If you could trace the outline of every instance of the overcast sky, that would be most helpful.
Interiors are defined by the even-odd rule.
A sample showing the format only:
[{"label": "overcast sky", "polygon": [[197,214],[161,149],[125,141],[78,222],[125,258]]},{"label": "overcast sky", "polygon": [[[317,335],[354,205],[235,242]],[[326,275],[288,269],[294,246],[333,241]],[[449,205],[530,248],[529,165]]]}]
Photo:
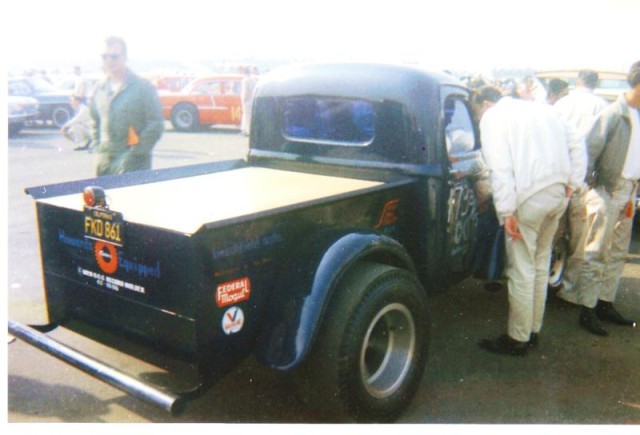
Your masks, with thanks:
[{"label": "overcast sky", "polygon": [[128,41],[130,59],[170,59],[185,62],[196,62],[203,59],[257,57],[289,57],[307,60],[359,60],[410,61],[439,68],[485,70],[497,67],[521,67],[543,69],[586,67],[626,71],[629,65],[640,58],[638,47],[638,23],[640,15],[640,0],[439,0],[297,0],[117,0],[103,1],[81,0],[12,0],[1,5],[7,64],[11,67],[23,67],[50,62],[93,62],[99,67],[98,56],[105,36],[113,34],[122,36]]}]

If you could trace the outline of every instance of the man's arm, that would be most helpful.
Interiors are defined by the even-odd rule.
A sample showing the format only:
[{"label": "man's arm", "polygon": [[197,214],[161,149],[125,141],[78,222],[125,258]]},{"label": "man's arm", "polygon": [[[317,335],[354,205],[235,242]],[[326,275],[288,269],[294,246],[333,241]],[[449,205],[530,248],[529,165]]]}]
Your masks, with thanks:
[{"label": "man's arm", "polygon": [[594,173],[595,169],[595,165],[598,159],[604,150],[606,144],[607,136],[610,126],[610,118],[608,115],[608,109],[599,114],[595,121],[586,138],[586,152],[587,156],[586,177],[587,184],[593,186],[596,181],[596,177]]},{"label": "man's arm", "polygon": [[569,197],[572,191],[584,188],[587,171],[587,160],[586,143],[583,137],[578,131],[567,124],[565,124],[566,135],[565,135],[568,146],[571,168],[571,173],[568,187],[571,191],[566,191]]},{"label": "man's arm", "polygon": [[495,208],[499,218],[510,215],[514,215],[516,210],[516,199],[515,180],[513,164],[510,158],[511,153],[509,147],[505,126],[506,120],[499,119],[494,113],[486,113],[481,122],[481,127],[482,153],[485,161],[490,171],[490,178]]},{"label": "man's arm", "polygon": [[161,137],[164,131],[164,121],[161,104],[156,90],[151,83],[144,83],[145,88],[144,97],[140,103],[141,105],[140,110],[143,111],[144,122],[140,131],[135,131],[140,141],[137,145],[131,147],[131,152],[135,154],[146,154],[154,147]]}]

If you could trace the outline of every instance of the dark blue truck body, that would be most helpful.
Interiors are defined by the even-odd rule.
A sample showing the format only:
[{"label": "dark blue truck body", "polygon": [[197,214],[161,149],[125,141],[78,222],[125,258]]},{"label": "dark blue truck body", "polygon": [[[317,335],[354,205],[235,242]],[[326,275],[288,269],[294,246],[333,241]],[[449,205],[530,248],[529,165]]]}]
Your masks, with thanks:
[{"label": "dark blue truck body", "polygon": [[[350,418],[360,421],[390,421],[400,413],[417,388],[426,360],[429,327],[426,294],[434,294],[473,274],[478,261],[478,183],[479,141],[469,104],[469,91],[451,76],[414,67],[365,64],[315,64],[281,68],[261,78],[254,104],[249,156],[243,160],[129,174],[27,189],[36,200],[46,297],[51,324],[70,325],[85,323],[127,337],[167,354],[197,363],[204,386],[209,386],[250,354],[269,367],[324,379],[333,375],[309,372],[308,363],[328,347],[342,353],[349,340],[356,340],[353,369],[335,368],[338,406]],[[378,339],[387,342],[397,323],[410,332],[398,335],[401,346],[386,344],[389,353],[376,364],[391,359],[398,348],[400,369],[378,370],[392,380],[383,388],[369,371],[369,358],[360,358],[371,345],[377,329],[385,330]],[[105,191],[110,209],[102,212],[82,204],[82,191],[88,186],[99,186]],[[324,338],[338,322],[336,305],[356,307],[340,315],[346,318],[344,338]],[[450,139],[451,126],[462,132],[462,142]],[[410,294],[393,302],[395,292]],[[351,281],[355,296],[345,296]],[[342,382],[358,385],[341,389]]]}]

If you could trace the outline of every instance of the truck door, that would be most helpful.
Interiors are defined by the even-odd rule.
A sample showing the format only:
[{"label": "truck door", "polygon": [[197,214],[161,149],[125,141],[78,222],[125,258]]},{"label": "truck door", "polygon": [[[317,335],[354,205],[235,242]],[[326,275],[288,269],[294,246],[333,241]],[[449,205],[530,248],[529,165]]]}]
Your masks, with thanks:
[{"label": "truck door", "polygon": [[467,274],[473,266],[477,236],[479,199],[478,194],[476,187],[482,185],[481,181],[487,176],[485,167],[481,155],[477,129],[474,123],[466,92],[452,87],[448,93],[446,87],[442,95],[441,129],[443,146],[446,151],[447,164],[449,168],[448,195],[447,234],[448,247],[447,258],[450,272]]}]

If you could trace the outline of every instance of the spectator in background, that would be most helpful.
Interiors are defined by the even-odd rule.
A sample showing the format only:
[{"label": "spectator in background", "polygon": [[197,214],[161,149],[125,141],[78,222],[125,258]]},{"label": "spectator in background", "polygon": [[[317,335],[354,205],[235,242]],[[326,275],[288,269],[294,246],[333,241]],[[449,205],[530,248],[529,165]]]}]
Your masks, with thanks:
[{"label": "spectator in background", "polygon": [[251,118],[253,102],[255,91],[259,77],[257,67],[253,66],[247,66],[244,71],[245,75],[242,82],[241,93],[242,111],[241,130],[244,135],[248,135],[250,131]]},{"label": "spectator in background", "polygon": [[517,91],[518,87],[518,83],[512,78],[508,78],[510,79],[505,79],[500,82],[499,87],[503,96],[509,96],[515,98],[520,98]]},{"label": "spectator in background", "polygon": [[82,95],[78,95],[74,94],[70,99],[70,103],[74,111],[74,115],[70,120],[65,123],[61,129],[61,134],[73,142],[76,146],[75,150],[85,150],[90,148],[90,133],[92,121],[89,109],[84,103],[84,99]]},{"label": "spectator in background", "polygon": [[102,56],[106,79],[97,85],[91,104],[91,114],[94,121],[92,131],[92,143],[97,150],[95,170],[97,176],[117,174],[133,171],[150,169],[152,162],[152,150],[164,132],[164,122],[161,105],[154,85],[149,81],[137,75],[127,67],[127,46],[123,39],[116,37],[110,37],[105,40]]},{"label": "spectator in background", "polygon": [[609,334],[602,321],[627,326],[636,327],[636,322],[621,315],[612,305],[616,298],[625,260],[630,244],[636,192],[640,175],[640,61],[633,64],[628,74],[628,82],[631,89],[619,96],[617,100],[600,112],[586,139],[588,155],[587,180],[590,187],[585,199],[587,214],[587,232],[584,251],[585,260],[580,278],[578,302],[582,307],[578,323],[589,332],[603,336]]},{"label": "spectator in background", "polygon": [[580,165],[580,159],[584,160],[584,148],[579,145],[548,106],[524,100],[503,96],[498,88],[486,87],[476,93],[474,107],[479,111],[482,152],[489,170],[495,208],[499,219],[504,225],[506,250],[509,305],[507,332],[494,340],[484,339],[479,344],[481,348],[494,353],[524,357],[530,347],[537,346],[544,315],[553,238],[562,215],[566,208],[570,190],[579,186],[584,178],[584,165]]},{"label": "spectator in background", "polygon": [[526,76],[518,83],[517,90],[518,97],[524,100],[535,101],[537,98],[539,91],[538,87],[534,79],[530,76]]},{"label": "spectator in background", "polygon": [[[592,93],[598,84],[599,78],[597,72],[592,70],[581,70],[578,75],[576,83],[576,88],[554,105],[554,110],[569,127],[573,129],[584,139],[592,126],[598,114],[608,105],[606,101]],[[577,287],[584,259],[584,246],[586,234],[586,220],[585,199],[589,188],[584,184],[573,192],[570,202],[568,216],[569,232],[570,236],[567,263],[562,280],[562,288],[555,294],[560,298],[569,302],[576,304],[578,291]]]},{"label": "spectator in background", "polygon": [[87,104],[89,100],[89,87],[84,78],[82,74],[82,70],[80,66],[74,66],[73,70],[74,80],[75,80],[74,87],[73,95],[82,98],[82,103]]},{"label": "spectator in background", "polygon": [[568,88],[569,84],[565,80],[554,78],[549,81],[547,88],[547,93],[546,100],[548,104],[553,105],[559,100],[568,94],[569,90]]}]

